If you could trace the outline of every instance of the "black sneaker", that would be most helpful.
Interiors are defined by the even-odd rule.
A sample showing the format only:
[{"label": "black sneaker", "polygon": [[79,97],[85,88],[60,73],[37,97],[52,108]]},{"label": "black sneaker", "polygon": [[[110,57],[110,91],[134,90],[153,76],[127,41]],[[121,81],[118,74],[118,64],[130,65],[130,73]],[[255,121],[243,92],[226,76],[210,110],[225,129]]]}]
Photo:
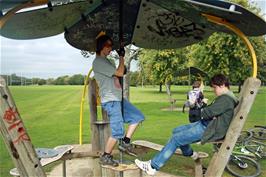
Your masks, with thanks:
[{"label": "black sneaker", "polygon": [[133,144],[127,143],[126,143],[123,141],[122,140],[118,147],[119,150],[128,154],[129,155],[136,157],[137,157],[137,154],[133,151],[134,149],[132,145]]},{"label": "black sneaker", "polygon": [[114,160],[112,155],[108,154],[104,154],[106,155],[102,155],[100,158],[100,159],[99,163],[103,165],[108,165],[116,167],[120,164],[115,160]]}]

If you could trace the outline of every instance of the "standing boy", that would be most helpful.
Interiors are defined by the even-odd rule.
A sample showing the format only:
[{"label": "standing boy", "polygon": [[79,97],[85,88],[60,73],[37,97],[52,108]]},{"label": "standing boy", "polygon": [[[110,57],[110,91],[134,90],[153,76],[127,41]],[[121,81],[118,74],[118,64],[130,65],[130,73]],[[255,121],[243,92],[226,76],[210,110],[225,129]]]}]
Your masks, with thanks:
[{"label": "standing boy", "polygon": [[183,112],[185,111],[185,107],[189,107],[189,122],[191,123],[195,122],[199,120],[199,116],[197,115],[198,111],[198,109],[202,109],[201,108],[206,106],[206,103],[204,103],[204,97],[203,93],[200,88],[201,84],[201,82],[199,81],[195,81],[192,86],[192,90],[187,93],[187,100],[184,105],[183,108]]},{"label": "standing boy", "polygon": [[[119,77],[123,77],[125,68],[124,63],[124,56],[125,52],[123,48],[119,50],[119,64],[117,69],[115,66],[107,57],[112,50],[113,42],[111,38],[107,35],[103,35],[98,37],[96,41],[96,57],[93,63],[93,69],[96,80],[98,84],[101,98],[101,103],[103,108],[107,113],[110,120],[111,136],[109,137],[106,145],[104,154],[100,158],[100,163],[104,165],[118,166],[118,162],[114,160],[111,154],[113,149],[116,144],[117,140],[122,140],[119,146],[119,150],[131,155],[135,155],[133,151],[132,145],[130,144],[130,140],[139,123],[143,121],[144,117],[142,113],[128,101],[122,98],[122,87],[119,81]],[[124,135],[124,122],[129,124],[127,132]],[[122,102],[123,104],[123,116],[122,113]]]}]

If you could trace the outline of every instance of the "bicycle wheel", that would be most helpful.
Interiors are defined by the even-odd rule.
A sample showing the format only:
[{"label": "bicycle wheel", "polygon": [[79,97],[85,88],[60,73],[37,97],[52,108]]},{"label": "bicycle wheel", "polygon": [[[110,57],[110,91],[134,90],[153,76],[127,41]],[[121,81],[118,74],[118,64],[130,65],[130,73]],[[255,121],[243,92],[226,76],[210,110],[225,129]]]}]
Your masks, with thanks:
[{"label": "bicycle wheel", "polygon": [[266,147],[265,143],[253,140],[249,140],[251,141],[247,141],[245,144],[245,148],[249,151],[253,153],[260,158],[265,158],[266,156]]},{"label": "bicycle wheel", "polygon": [[238,138],[236,143],[239,144],[243,144],[247,141],[251,139],[253,135],[251,131],[241,131],[241,132]]},{"label": "bicycle wheel", "polygon": [[266,129],[265,128],[255,127],[257,128],[253,128],[248,131],[251,131],[252,133],[254,138],[257,139],[262,140],[266,140]]},{"label": "bicycle wheel", "polygon": [[260,175],[261,171],[261,169],[260,164],[251,158],[244,156],[239,156],[231,155],[231,156],[228,163],[227,162],[226,169],[227,171],[234,176],[239,177],[256,177]]}]

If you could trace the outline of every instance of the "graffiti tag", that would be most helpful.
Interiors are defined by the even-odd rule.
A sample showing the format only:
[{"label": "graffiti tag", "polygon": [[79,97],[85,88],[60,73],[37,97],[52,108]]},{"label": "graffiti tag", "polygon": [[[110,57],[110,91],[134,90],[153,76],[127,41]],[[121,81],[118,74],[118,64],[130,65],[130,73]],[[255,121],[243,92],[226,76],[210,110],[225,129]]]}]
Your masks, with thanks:
[{"label": "graffiti tag", "polygon": [[16,135],[13,141],[14,144],[25,140],[26,141],[30,141],[30,139],[26,132],[24,126],[23,128],[23,124],[21,120],[17,119],[18,113],[16,109],[17,108],[9,108],[5,111],[3,119],[9,124],[8,131],[13,131],[17,134]]},{"label": "graffiti tag", "polygon": [[189,38],[190,37],[194,37],[195,39],[199,39],[203,38],[201,36],[205,34],[204,30],[200,29],[196,24],[183,18],[182,16],[172,13],[162,13],[157,16],[155,20],[155,24],[153,26],[149,25],[147,27],[150,32],[154,32],[161,36],[170,36],[178,38],[183,37]]}]

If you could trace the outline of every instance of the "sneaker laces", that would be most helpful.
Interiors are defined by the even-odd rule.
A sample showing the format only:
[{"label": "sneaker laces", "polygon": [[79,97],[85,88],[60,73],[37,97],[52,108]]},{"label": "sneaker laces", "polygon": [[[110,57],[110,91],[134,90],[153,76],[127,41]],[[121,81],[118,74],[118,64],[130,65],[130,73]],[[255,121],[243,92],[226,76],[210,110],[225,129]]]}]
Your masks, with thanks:
[{"label": "sneaker laces", "polygon": [[143,161],[142,166],[145,171],[148,171],[149,169],[150,163],[148,162],[144,162]]}]

